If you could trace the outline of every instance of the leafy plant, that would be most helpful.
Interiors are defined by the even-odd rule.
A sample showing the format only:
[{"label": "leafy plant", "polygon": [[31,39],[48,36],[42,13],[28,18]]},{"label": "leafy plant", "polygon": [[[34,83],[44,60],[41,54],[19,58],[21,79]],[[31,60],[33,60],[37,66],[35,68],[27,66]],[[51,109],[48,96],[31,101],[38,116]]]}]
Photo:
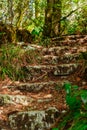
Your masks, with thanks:
[{"label": "leafy plant", "polygon": [[51,130],[60,130],[58,128],[54,128]]},{"label": "leafy plant", "polygon": [[42,28],[40,27],[36,27],[32,30],[31,34],[35,36],[39,36],[40,34],[41,31],[42,33]]},{"label": "leafy plant", "polygon": [[87,60],[87,52],[81,52],[82,58],[86,60]]},{"label": "leafy plant", "polygon": [[78,86],[71,86],[71,84],[70,83],[66,83],[68,84],[64,84],[66,85],[64,86],[67,94],[66,97],[66,102],[69,107],[69,109],[75,111],[75,112],[80,110],[81,106],[81,101],[79,97],[79,93],[77,92],[76,94],[76,91],[78,91]]},{"label": "leafy plant", "polygon": [[[65,129],[70,130],[87,130],[87,91],[85,90],[79,90],[79,87],[76,85],[72,85],[69,83],[65,83],[64,87],[66,92],[66,103],[69,109],[68,109],[66,113],[63,113],[58,124],[58,130],[67,130]],[[55,130],[55,128],[53,129]]]},{"label": "leafy plant", "polygon": [[75,34],[77,32],[78,28],[78,24],[75,22],[73,23],[69,26],[68,27],[67,32],[68,30],[68,34]]}]

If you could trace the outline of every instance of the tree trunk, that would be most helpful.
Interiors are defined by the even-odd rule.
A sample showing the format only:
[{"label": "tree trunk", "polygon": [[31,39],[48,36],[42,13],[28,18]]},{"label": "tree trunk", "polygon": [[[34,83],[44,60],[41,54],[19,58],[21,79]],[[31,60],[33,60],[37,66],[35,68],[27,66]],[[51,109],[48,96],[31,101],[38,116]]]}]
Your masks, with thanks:
[{"label": "tree trunk", "polygon": [[14,18],[13,13],[13,0],[8,0],[8,9],[9,21],[11,24],[12,26],[13,20],[13,16]]},{"label": "tree trunk", "polygon": [[53,6],[52,8],[53,4],[53,0],[47,0],[47,5],[45,11],[45,20],[44,29],[43,33],[44,37],[51,37],[52,23],[52,18]]},{"label": "tree trunk", "polygon": [[44,37],[53,37],[61,35],[60,34],[61,25],[60,21],[61,17],[61,0],[47,0],[47,6],[45,12],[45,20],[44,29],[43,33]]},{"label": "tree trunk", "polygon": [[61,25],[60,18],[61,20],[61,0],[54,0],[53,7],[53,11],[52,24],[52,29],[51,33],[52,37],[59,36],[60,35]]}]

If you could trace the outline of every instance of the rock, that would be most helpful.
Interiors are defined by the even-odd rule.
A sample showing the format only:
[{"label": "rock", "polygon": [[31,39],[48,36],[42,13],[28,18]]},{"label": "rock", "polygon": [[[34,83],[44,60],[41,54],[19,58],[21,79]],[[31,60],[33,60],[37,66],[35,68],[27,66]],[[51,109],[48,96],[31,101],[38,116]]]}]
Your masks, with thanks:
[{"label": "rock", "polygon": [[58,46],[63,46],[67,45],[71,47],[74,47],[76,45],[74,44],[82,45],[80,44],[85,44],[87,40],[87,35],[69,35],[71,36],[66,35],[64,36],[53,38],[52,38],[51,42],[52,40],[52,44],[54,44]]},{"label": "rock", "polygon": [[77,69],[79,65],[77,64],[62,64],[64,65],[60,65],[57,67],[56,68],[53,72],[55,76],[67,76],[75,72]]},{"label": "rock", "polygon": [[33,98],[19,95],[11,95],[7,94],[9,95],[0,94],[0,106],[2,106],[6,104],[11,104],[15,105],[20,104],[24,106],[26,106],[34,100]]},{"label": "rock", "polygon": [[56,117],[60,116],[59,115],[59,113],[57,109],[53,107],[51,107],[46,110],[41,110],[43,111],[37,110],[33,111],[19,112],[16,114],[10,115],[9,118],[9,122],[10,126],[12,129],[13,130],[45,130],[50,128],[53,123],[54,125],[55,120],[56,122]]},{"label": "rock", "polygon": [[36,79],[40,79],[38,78],[42,76],[43,79],[44,75],[48,75],[46,74],[52,75],[50,74],[55,75],[64,76],[65,75],[69,75],[73,73],[78,69],[79,65],[79,63],[72,63],[70,64],[65,64],[53,65],[55,66],[51,65],[40,65],[30,66],[26,66],[26,70],[29,70],[26,72],[27,76],[27,81],[29,76],[30,77],[29,80],[33,79],[31,78]]},{"label": "rock", "polygon": [[[44,89],[44,90],[47,89],[47,90],[50,89],[48,88],[55,89],[56,84],[59,88],[62,88],[65,82],[68,82],[66,80],[62,80],[62,82],[60,81],[55,82],[55,81],[44,82],[34,83],[23,83],[18,85],[17,88],[18,89],[22,91],[32,92],[36,93]],[[51,87],[52,85],[52,88]]]},{"label": "rock", "polygon": [[42,59],[43,63],[48,64],[52,64],[56,65],[62,63],[62,64],[65,63],[63,64],[67,63],[67,64],[71,62],[75,62],[79,59],[80,55],[79,53],[77,54],[76,52],[75,54],[65,53],[65,55],[58,56],[48,55],[43,56]]}]

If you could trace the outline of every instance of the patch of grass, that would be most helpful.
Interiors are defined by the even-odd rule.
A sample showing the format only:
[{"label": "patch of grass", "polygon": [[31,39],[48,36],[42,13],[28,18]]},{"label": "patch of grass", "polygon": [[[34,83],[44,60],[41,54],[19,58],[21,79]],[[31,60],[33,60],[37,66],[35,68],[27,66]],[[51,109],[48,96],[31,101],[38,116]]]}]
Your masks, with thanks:
[{"label": "patch of grass", "polygon": [[37,51],[33,50],[29,50],[23,49],[19,46],[16,46],[12,44],[8,45],[3,45],[0,49],[0,76],[3,80],[4,79],[6,75],[7,76],[11,79],[14,80],[25,80],[26,76],[25,69],[24,71],[23,67],[28,65],[29,64],[33,64],[38,61],[39,53]]},{"label": "patch of grass", "polygon": [[19,48],[21,47],[17,47],[13,45],[5,45],[1,47],[0,50],[0,76],[3,80],[4,79],[6,75],[11,78],[14,79],[16,73],[20,66],[21,65],[19,65],[21,61],[20,60],[21,54],[23,53],[21,49]]}]

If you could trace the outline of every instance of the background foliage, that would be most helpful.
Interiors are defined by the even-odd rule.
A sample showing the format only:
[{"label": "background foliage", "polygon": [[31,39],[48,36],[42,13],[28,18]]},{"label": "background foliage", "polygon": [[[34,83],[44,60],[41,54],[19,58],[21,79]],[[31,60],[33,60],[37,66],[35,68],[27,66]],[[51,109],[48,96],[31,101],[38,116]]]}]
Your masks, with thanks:
[{"label": "background foliage", "polygon": [[[56,10],[58,15],[59,14],[58,11],[59,5],[57,0],[55,4],[54,1],[55,0],[50,0],[48,3],[48,0],[21,0],[23,1],[17,0],[1,0],[0,3],[0,21],[1,21],[6,24],[9,24],[15,27],[20,28],[25,28],[30,31],[33,35],[37,36],[41,35],[44,28],[43,28],[46,21],[45,20],[46,17],[45,12],[48,5],[49,7],[47,11],[49,12],[48,16],[50,14],[49,10],[50,11],[52,12],[53,19],[52,17],[52,23],[55,22],[56,18],[53,17],[56,15]],[[59,19],[61,22],[61,34],[72,34],[87,33],[87,1],[85,0],[62,0],[61,2],[61,6],[59,11],[61,11],[61,18]],[[51,9],[53,8],[53,13]],[[51,25],[54,27],[55,27],[55,25]],[[54,12],[54,8],[55,6],[55,10]],[[46,26],[48,26],[47,24]]]}]

